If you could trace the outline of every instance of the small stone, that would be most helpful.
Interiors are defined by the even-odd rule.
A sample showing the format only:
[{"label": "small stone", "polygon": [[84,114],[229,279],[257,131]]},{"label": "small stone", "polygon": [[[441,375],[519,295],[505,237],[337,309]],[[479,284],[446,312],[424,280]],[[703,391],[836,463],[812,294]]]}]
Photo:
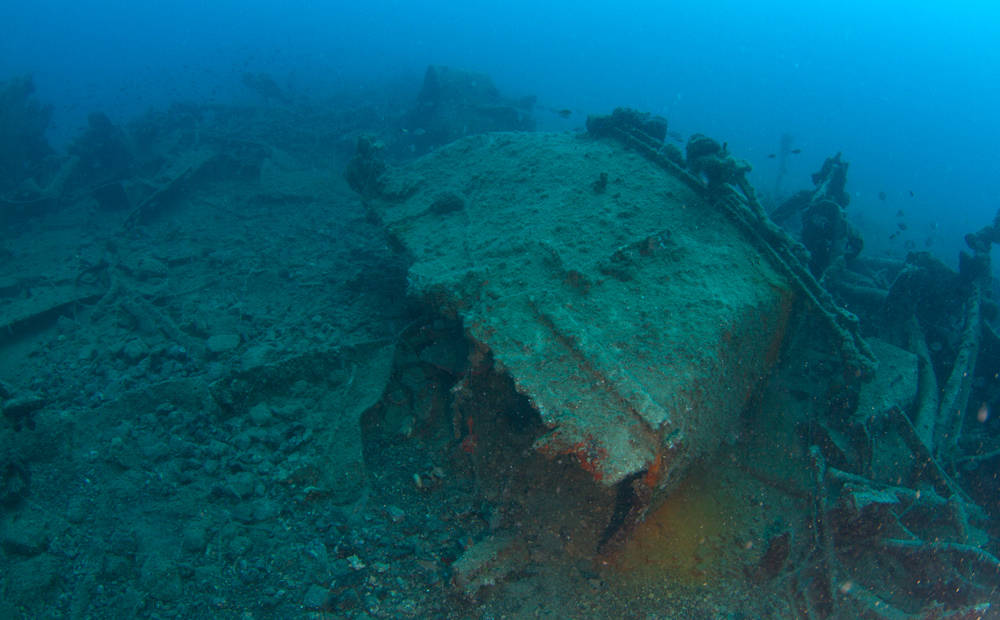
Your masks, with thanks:
[{"label": "small stone", "polygon": [[120,579],[133,570],[132,564],[126,557],[117,555],[105,555],[102,560],[102,564],[100,573],[102,578],[108,580]]},{"label": "small stone", "polygon": [[388,515],[392,521],[397,523],[401,521],[405,518],[406,513],[400,508],[396,506],[390,505],[385,509]]},{"label": "small stone", "polygon": [[341,593],[336,604],[337,611],[344,611],[353,609],[359,606],[361,602],[360,597],[354,589],[347,589]]},{"label": "small stone", "polygon": [[93,515],[95,509],[93,501],[88,498],[81,495],[74,495],[69,498],[66,513],[67,520],[72,523],[78,524],[84,522]]},{"label": "small stone", "polygon": [[14,460],[10,460],[5,463],[0,464],[0,507],[7,508],[14,506],[20,503],[29,492],[30,473],[26,466]]},{"label": "small stone", "polygon": [[352,555],[347,558],[347,560],[350,566],[353,570],[360,570],[366,567],[365,563],[356,555]]},{"label": "small stone", "polygon": [[273,419],[273,415],[270,408],[267,404],[262,402],[251,408],[248,415],[253,423],[258,426],[264,426],[270,423]]},{"label": "small stone", "polygon": [[47,549],[49,541],[43,522],[38,519],[31,519],[23,518],[9,521],[5,526],[3,533],[0,537],[0,547],[8,554],[13,554],[25,556],[36,556]]},{"label": "small stone", "polygon": [[321,539],[313,539],[306,544],[304,548],[305,553],[325,566],[328,562],[328,552],[325,545]]},{"label": "small stone", "polygon": [[249,472],[239,472],[229,477],[229,487],[236,496],[244,499],[253,495],[256,481],[253,475]]},{"label": "small stone", "polygon": [[141,458],[134,448],[132,444],[127,442],[120,436],[113,436],[109,442],[108,448],[105,455],[108,460],[127,470],[136,468],[141,465]]},{"label": "small stone", "polygon": [[208,337],[206,344],[209,352],[216,355],[234,350],[240,345],[240,336],[237,334],[219,334]]},{"label": "small stone", "polygon": [[277,517],[280,512],[279,505],[273,501],[267,500],[261,500],[263,501],[256,502],[253,507],[253,515],[256,521],[260,522],[265,521],[269,521]]},{"label": "small stone", "polygon": [[140,570],[139,583],[152,598],[167,602],[178,600],[183,594],[183,588],[179,574],[176,568],[168,559],[153,555],[146,560]]},{"label": "small stone", "polygon": [[438,195],[430,206],[429,211],[436,214],[447,214],[463,210],[465,206],[464,198],[452,192],[445,192]]},{"label": "small stone", "polygon": [[184,550],[193,553],[199,553],[203,552],[207,545],[208,533],[207,529],[203,523],[198,521],[188,522],[183,532],[182,545]]},{"label": "small stone", "polygon": [[121,354],[126,360],[133,363],[138,361],[145,357],[148,353],[148,349],[142,341],[138,339],[132,339],[126,343],[122,349]]},{"label": "small stone", "polygon": [[135,276],[141,281],[165,277],[168,273],[168,266],[159,260],[150,256],[142,256],[135,260],[130,266]]},{"label": "small stone", "polygon": [[240,362],[241,366],[244,370],[252,369],[264,365],[267,361],[275,356],[276,350],[270,346],[265,344],[251,345],[243,354]]},{"label": "small stone", "polygon": [[397,612],[403,615],[412,617],[416,616],[419,612],[418,606],[414,600],[407,598],[400,601],[397,605]]},{"label": "small stone", "polygon": [[345,559],[338,559],[329,563],[329,574],[332,579],[337,580],[341,580],[352,574],[352,570]]},{"label": "small stone", "polygon": [[252,524],[256,522],[256,517],[253,510],[253,506],[246,503],[240,503],[232,508],[230,511],[230,517],[232,521],[244,524]]},{"label": "small stone", "polygon": [[308,609],[315,610],[319,610],[327,608],[331,599],[331,593],[327,588],[314,584],[308,588],[303,599],[303,605]]},{"label": "small stone", "polygon": [[230,544],[231,551],[234,555],[241,556],[248,552],[253,547],[253,543],[247,536],[235,536]]},{"label": "small stone", "polygon": [[169,358],[178,361],[186,361],[188,358],[188,354],[186,348],[178,345],[173,345],[166,348],[165,355]]}]

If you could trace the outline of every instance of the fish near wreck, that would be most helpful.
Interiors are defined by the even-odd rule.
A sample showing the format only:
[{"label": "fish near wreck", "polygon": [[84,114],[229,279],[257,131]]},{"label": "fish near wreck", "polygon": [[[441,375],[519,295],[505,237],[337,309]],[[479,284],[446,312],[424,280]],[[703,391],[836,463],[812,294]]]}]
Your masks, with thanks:
[{"label": "fish near wreck", "polygon": [[[859,381],[871,361],[846,312],[841,315],[798,259],[793,242],[766,219],[743,175],[750,168],[721,149],[702,155],[697,168],[721,171],[707,182],[661,154],[667,122],[625,109],[588,121],[588,134],[496,133],[465,137],[402,167],[386,169],[364,202],[410,259],[409,292],[444,317],[460,321],[472,352],[467,370],[451,391],[456,433],[487,494],[492,482],[497,496],[517,494],[535,522],[562,523],[591,549],[621,538],[696,462],[710,457],[737,425],[741,414],[777,363],[796,308],[809,307],[822,316]],[[594,178],[607,179],[604,192],[593,191]],[[444,197],[462,209],[440,209]],[[462,439],[467,430],[475,428],[474,442]]]}]

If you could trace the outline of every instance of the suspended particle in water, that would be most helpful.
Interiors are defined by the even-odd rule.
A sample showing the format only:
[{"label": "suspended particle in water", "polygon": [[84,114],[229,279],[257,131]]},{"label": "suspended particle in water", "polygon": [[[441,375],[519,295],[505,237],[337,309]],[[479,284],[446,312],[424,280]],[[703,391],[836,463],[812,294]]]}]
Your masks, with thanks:
[{"label": "suspended particle in water", "polygon": [[981,423],[985,423],[989,418],[989,409],[988,404],[984,402],[980,407],[977,412],[977,420]]}]

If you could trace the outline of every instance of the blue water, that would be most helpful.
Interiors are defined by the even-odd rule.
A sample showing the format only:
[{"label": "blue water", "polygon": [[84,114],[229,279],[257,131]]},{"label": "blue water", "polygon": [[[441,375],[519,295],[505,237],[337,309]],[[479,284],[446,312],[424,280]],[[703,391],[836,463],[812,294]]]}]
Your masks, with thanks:
[{"label": "blue water", "polygon": [[579,127],[584,115],[626,105],[667,115],[676,131],[712,134],[755,165],[754,180],[760,189],[773,187],[778,164],[765,156],[775,151],[782,134],[789,133],[802,154],[791,159],[783,188],[801,188],[826,156],[841,150],[851,163],[852,216],[864,225],[869,249],[874,253],[900,247],[904,239],[888,240],[898,209],[905,211],[912,240],[922,248],[929,237],[943,259],[953,263],[963,234],[988,222],[999,205],[993,180],[1000,177],[994,142],[1000,137],[1000,45],[1000,8],[989,2],[618,2],[387,2],[253,1],[83,2],[44,0],[32,3],[5,3],[1,9],[0,78],[32,72],[41,99],[57,105],[51,139],[56,145],[74,136],[91,110],[104,110],[117,122],[176,100],[239,102],[253,97],[239,82],[245,71],[269,72],[298,92],[320,96],[410,80],[415,88],[424,67],[433,62],[489,73],[506,94],[537,94],[542,104],[581,112],[567,120],[539,115],[542,130]]}]

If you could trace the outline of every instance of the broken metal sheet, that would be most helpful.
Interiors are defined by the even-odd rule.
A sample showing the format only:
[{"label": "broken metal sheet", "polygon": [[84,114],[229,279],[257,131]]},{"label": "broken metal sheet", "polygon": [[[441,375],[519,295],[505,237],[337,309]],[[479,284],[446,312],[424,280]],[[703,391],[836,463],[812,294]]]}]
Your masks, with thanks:
[{"label": "broken metal sheet", "polygon": [[497,134],[465,138],[384,176],[382,190],[368,204],[414,261],[409,273],[411,292],[463,321],[469,337],[485,346],[536,408],[548,431],[535,442],[536,449],[548,455],[572,454],[594,479],[609,485],[641,473],[650,485],[665,486],[693,460],[711,453],[733,429],[739,414],[775,362],[796,296],[789,279],[751,244],[742,230],[701,191],[638,154],[613,142],[566,134]]},{"label": "broken metal sheet", "polygon": [[181,188],[199,174],[211,162],[218,156],[214,151],[206,147],[187,151],[173,160],[162,170],[154,180],[140,180],[131,184],[125,189],[131,203],[136,205],[126,220],[126,227],[130,228],[145,223],[161,210],[163,205],[176,198]]},{"label": "broken metal sheet", "polygon": [[0,300],[0,343],[18,335],[23,330],[56,318],[61,314],[69,312],[76,305],[90,303],[99,298],[103,291],[99,286],[63,282],[33,286],[28,294],[22,297],[6,298]]}]

